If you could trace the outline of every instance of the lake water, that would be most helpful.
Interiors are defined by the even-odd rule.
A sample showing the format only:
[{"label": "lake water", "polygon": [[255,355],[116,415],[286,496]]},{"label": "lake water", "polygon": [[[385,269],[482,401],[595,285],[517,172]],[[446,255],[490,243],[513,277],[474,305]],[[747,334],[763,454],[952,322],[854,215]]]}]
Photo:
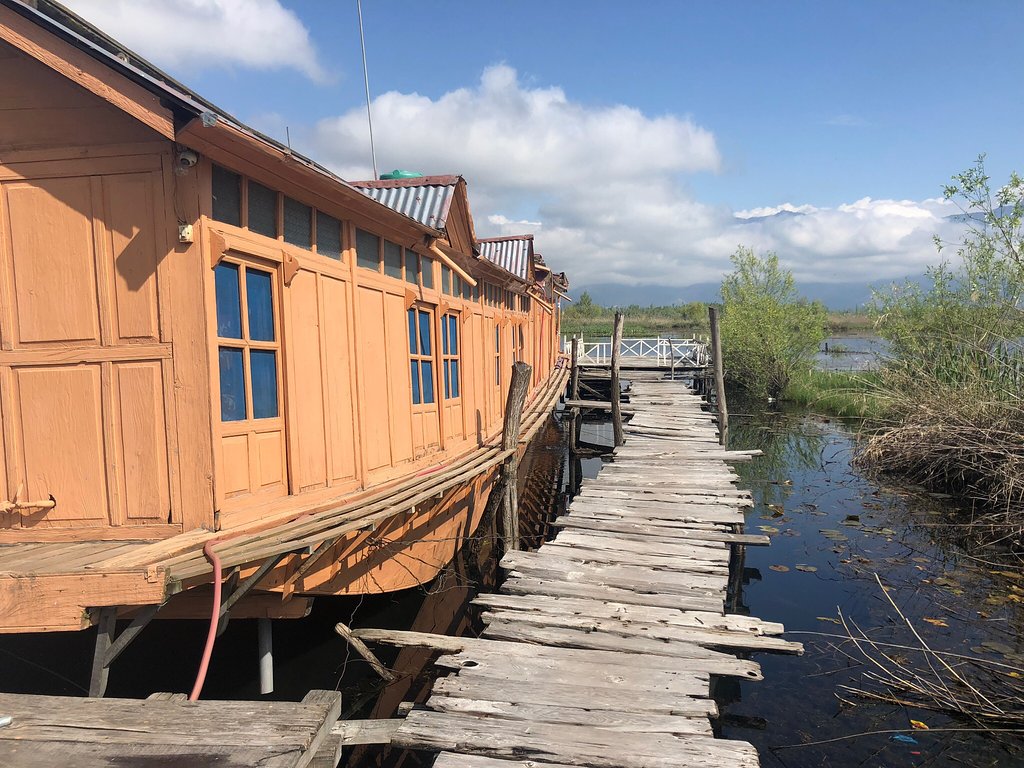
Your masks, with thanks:
[{"label": "lake water", "polygon": [[[868,478],[851,466],[856,436],[840,423],[802,413],[777,412],[731,418],[730,448],[761,448],[766,455],[737,467],[743,485],[753,491],[754,505],[746,514],[748,532],[770,533],[772,546],[746,548],[743,610],[765,619],[784,622],[790,638],[806,644],[804,657],[757,655],[766,680],[723,687],[721,734],[754,742],[761,754],[761,766],[965,766],[1024,765],[1021,739],[942,730],[976,727],[972,722],[921,709],[869,701],[848,690],[886,691],[869,676],[877,670],[856,651],[839,622],[840,612],[851,627],[861,627],[874,641],[913,646],[916,638],[889,603],[876,577],[931,648],[1007,664],[982,670],[948,656],[968,679],[998,688],[1003,695],[1024,695],[1018,675],[1024,674],[1021,603],[1024,583],[1002,566],[981,561],[958,536],[958,528],[942,524],[955,514],[949,501],[917,490]],[[894,648],[882,648],[905,667],[928,670],[923,655]],[[931,727],[898,737],[883,731],[910,729],[912,718]]]}]

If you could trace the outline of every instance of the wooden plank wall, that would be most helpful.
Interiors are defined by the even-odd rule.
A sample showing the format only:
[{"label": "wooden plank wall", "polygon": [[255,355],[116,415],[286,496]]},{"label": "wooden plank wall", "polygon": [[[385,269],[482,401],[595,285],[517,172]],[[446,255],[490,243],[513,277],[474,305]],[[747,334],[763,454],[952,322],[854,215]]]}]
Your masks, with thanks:
[{"label": "wooden plank wall", "polygon": [[[0,281],[0,410],[3,424],[0,499],[28,501],[56,498],[56,508],[42,512],[26,508],[0,518],[0,541],[9,529],[29,529],[59,538],[71,528],[89,530],[107,537],[164,536],[211,520],[210,495],[194,481],[210,474],[209,447],[202,444],[210,421],[204,354],[190,344],[188,359],[175,359],[175,330],[186,337],[205,336],[200,308],[180,300],[194,290],[186,274],[200,249],[177,246],[175,205],[195,209],[196,190],[170,173],[173,145],[147,127],[16,49],[0,42]],[[187,478],[181,476],[178,456],[188,450]],[[174,306],[175,329],[169,320]]]}]

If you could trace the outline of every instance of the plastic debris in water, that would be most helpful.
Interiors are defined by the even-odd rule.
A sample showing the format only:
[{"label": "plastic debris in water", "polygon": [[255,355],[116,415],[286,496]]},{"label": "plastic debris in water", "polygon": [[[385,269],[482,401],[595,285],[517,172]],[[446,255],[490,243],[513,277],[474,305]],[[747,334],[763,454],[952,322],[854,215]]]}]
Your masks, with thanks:
[{"label": "plastic debris in water", "polygon": [[897,743],[906,744],[911,744],[915,745],[918,744],[917,740],[911,736],[904,734],[893,734],[890,738],[890,740]]}]

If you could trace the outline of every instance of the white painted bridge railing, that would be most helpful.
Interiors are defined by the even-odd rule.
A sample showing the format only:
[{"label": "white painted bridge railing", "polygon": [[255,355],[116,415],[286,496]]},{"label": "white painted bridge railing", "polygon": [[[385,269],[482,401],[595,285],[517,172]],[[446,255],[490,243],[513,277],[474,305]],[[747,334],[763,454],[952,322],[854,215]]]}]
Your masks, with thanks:
[{"label": "white painted bridge railing", "polygon": [[[704,367],[710,364],[709,346],[706,340],[695,338],[675,339],[656,337],[658,338],[643,338],[621,339],[620,355],[624,362],[641,359],[653,365],[668,366],[675,365],[685,367]],[[611,361],[612,344],[610,340],[594,341],[585,341],[581,338],[578,343],[577,363],[587,365],[608,365]],[[567,354],[571,353],[572,337],[562,336],[562,351]]]}]

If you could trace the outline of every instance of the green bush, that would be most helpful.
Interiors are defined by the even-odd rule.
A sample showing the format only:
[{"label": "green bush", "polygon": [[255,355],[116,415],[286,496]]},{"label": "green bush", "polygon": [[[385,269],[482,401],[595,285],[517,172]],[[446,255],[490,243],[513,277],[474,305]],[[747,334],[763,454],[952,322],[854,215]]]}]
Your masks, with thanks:
[{"label": "green bush", "polygon": [[754,396],[778,398],[795,372],[809,367],[826,334],[827,312],[820,303],[807,301],[798,295],[792,273],[781,268],[776,253],[768,252],[761,258],[750,248],[740,246],[731,258],[735,270],[723,278],[721,293],[723,301],[721,327],[724,363],[727,379]]}]

